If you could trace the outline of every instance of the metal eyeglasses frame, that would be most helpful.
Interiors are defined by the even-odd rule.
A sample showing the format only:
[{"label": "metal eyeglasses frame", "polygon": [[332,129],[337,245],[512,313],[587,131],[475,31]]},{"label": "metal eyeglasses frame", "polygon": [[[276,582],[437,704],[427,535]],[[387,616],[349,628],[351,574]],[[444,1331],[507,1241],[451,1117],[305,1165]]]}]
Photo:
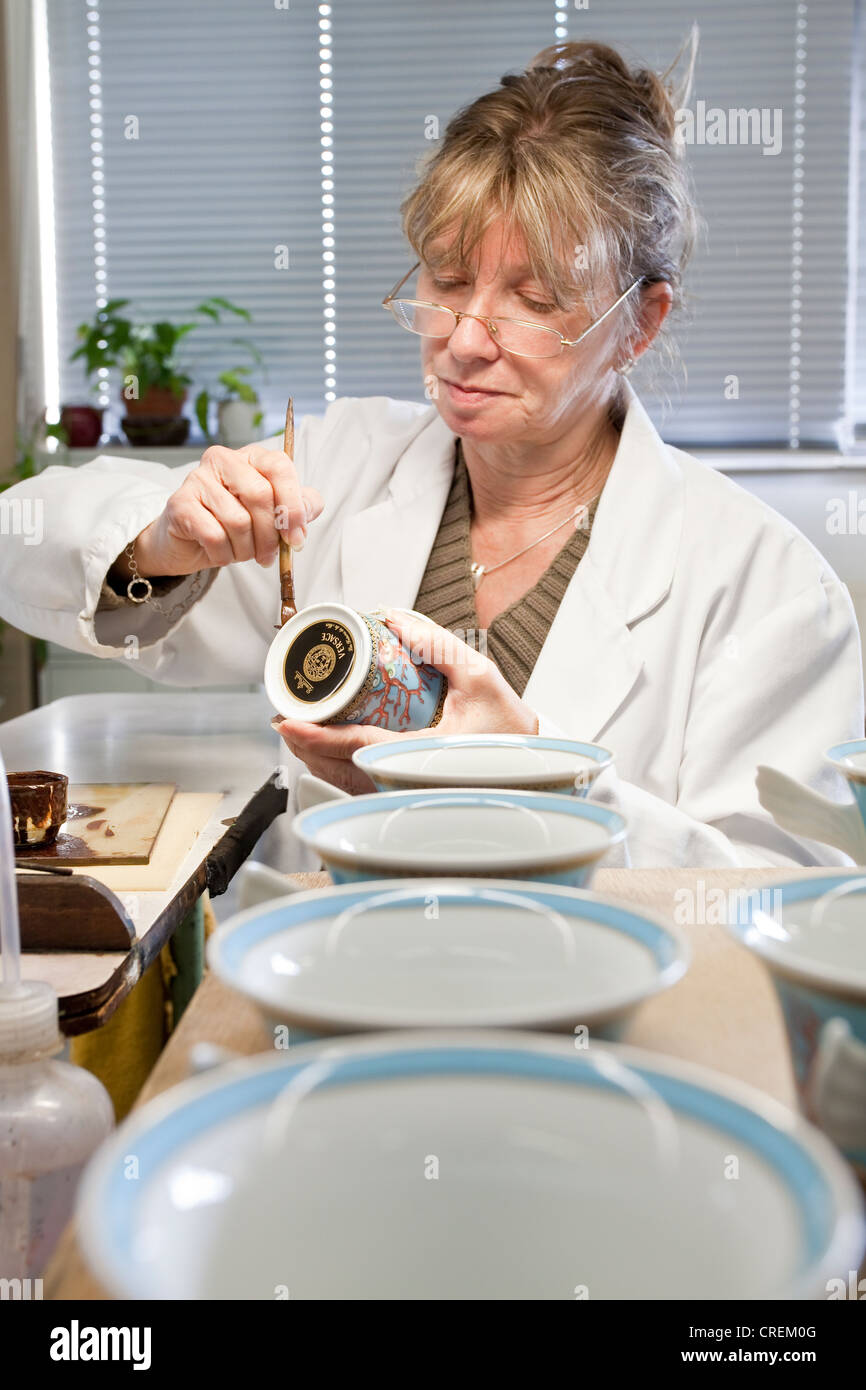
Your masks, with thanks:
[{"label": "metal eyeglasses frame", "polygon": [[[575,340],[570,340],[550,326],[520,319],[475,315],[453,309],[441,304],[413,299],[400,301],[412,305],[446,311],[454,317],[454,327],[449,334],[442,335],[416,334],[420,336],[448,340],[463,318],[476,319],[485,325],[492,339],[496,342],[497,322],[508,323],[539,330],[559,338],[560,342],[559,351],[566,347],[576,346],[616,308],[646,277],[640,275],[606,311],[595,320]],[[382,300],[382,306],[391,313],[397,323],[407,331],[414,332],[401,322],[392,308],[398,292],[410,277],[421,265],[420,259]],[[538,354],[523,353],[503,346],[502,350],[516,355],[539,358]],[[551,357],[559,354],[551,353]]]}]

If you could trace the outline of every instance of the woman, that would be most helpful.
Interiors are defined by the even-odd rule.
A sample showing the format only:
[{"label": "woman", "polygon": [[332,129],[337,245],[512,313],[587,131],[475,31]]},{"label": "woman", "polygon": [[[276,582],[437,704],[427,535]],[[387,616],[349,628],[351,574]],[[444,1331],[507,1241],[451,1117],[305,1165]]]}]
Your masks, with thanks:
[{"label": "woman", "polygon": [[[844,861],[844,856],[781,832],[758,804],[754,770],[765,761],[819,788],[822,749],[864,732],[860,642],[849,596],[821,556],[795,528],[733,483],[662,441],[623,374],[655,341],[678,295],[696,227],[674,115],[690,88],[694,45],[684,89],[675,99],[651,71],[631,71],[613,49],[585,42],[559,45],[456,115],[402,210],[417,263],[417,285],[399,283],[384,302],[418,341],[430,406],[383,399],[338,399],[321,418],[302,420],[293,461],[267,444],[209,449],[191,470],[99,459],[79,471],[50,469],[18,490],[40,493],[49,508],[38,575],[27,571],[24,547],[9,548],[2,562],[2,616],[30,632],[107,657],[122,656],[132,633],[140,642],[140,669],[171,684],[251,680],[259,677],[275,619],[277,520],[294,546],[298,606],[330,598],[365,610],[385,604],[391,624],[448,675],[449,689],[440,730],[556,733],[604,743],[617,757],[593,792],[629,818],[628,862],[637,865],[754,865]],[[356,747],[400,735],[358,726],[319,727],[280,721],[295,773],[304,767],[349,791],[371,788],[349,760]],[[153,578],[152,598],[135,606],[124,595],[132,574]],[[305,863],[296,849],[270,855],[284,869]]]}]

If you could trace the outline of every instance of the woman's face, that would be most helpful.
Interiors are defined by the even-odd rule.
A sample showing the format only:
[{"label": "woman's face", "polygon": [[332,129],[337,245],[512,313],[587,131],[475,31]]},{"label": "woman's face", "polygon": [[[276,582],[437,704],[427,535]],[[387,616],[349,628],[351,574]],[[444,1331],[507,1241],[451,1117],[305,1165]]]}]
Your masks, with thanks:
[{"label": "woman's face", "polygon": [[[424,385],[452,432],[482,442],[506,444],[513,441],[544,443],[560,437],[591,408],[605,405],[615,383],[611,374],[623,355],[616,351],[618,309],[575,347],[565,347],[558,355],[546,358],[520,357],[501,349],[478,319],[462,319],[449,339],[420,339]],[[414,296],[472,314],[517,318],[555,328],[567,338],[576,338],[594,319],[583,306],[566,314],[552,304],[547,290],[530,272],[522,239],[505,242],[501,221],[489,228],[478,249],[476,262],[471,273],[453,269],[439,259],[447,243],[438,244],[429,254],[436,270],[422,260]],[[618,297],[611,286],[608,297],[599,296],[599,315]]]}]

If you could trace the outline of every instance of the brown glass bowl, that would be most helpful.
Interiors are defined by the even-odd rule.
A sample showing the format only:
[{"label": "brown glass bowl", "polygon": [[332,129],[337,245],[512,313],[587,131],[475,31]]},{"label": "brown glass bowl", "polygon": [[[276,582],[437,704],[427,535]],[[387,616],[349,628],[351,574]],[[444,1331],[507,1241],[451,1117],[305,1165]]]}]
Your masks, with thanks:
[{"label": "brown glass bowl", "polygon": [[26,772],[7,773],[12,816],[15,848],[23,850],[43,848],[54,843],[67,815],[68,777],[64,774],[39,770]]}]

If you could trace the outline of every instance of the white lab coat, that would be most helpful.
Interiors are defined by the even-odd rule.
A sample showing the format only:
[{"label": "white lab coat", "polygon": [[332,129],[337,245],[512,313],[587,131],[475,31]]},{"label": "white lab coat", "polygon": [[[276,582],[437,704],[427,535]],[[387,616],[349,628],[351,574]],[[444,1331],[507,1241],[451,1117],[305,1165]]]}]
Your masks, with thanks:
[{"label": "white lab coat", "polygon": [[[794,526],[732,481],[662,440],[628,381],[629,404],[618,450],[601,497],[587,549],[563,599],[522,698],[540,715],[540,731],[598,742],[615,752],[615,768],[598,779],[593,796],[621,809],[630,824],[626,856],[610,860],[642,867],[851,863],[839,852],[781,831],[758,803],[755,766],[766,762],[842,801],[848,798],[843,782],[822,763],[824,749],[865,732],[861,649],[851,597],[822,556]],[[75,470],[54,466],[6,493],[44,499],[44,541],[28,547],[22,537],[4,537],[0,551],[0,615],[27,632],[96,656],[123,659],[130,634],[140,639],[139,670],[172,686],[259,680],[278,616],[278,574],[249,561],[211,572],[207,588],[171,626],[147,605],[94,613],[105,573],[124,546],[155,518],[193,464],[179,468],[102,456]],[[322,417],[304,416],[296,437],[296,465],[303,481],[318,488],[326,504],[295,561],[297,605],[333,599],[366,611],[382,603],[412,608],[453,477],[454,437],[433,406],[376,397],[337,399]],[[288,813],[268,837],[261,857],[286,871],[312,865],[290,833]],[[275,764],[288,764],[291,789],[303,767],[275,736]],[[185,602],[186,579],[166,603]]]}]

